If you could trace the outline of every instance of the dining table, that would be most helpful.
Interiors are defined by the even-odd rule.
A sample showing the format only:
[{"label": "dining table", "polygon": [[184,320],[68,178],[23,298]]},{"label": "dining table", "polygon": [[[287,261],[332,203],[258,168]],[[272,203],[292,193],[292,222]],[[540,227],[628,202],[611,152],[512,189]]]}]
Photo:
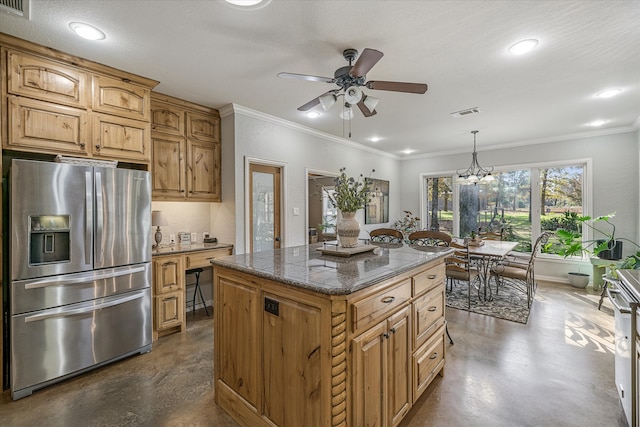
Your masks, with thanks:
[{"label": "dining table", "polygon": [[[481,280],[481,287],[479,295],[482,300],[489,301],[493,300],[492,292],[489,283],[492,268],[502,261],[506,256],[517,247],[520,242],[491,240],[481,240],[482,243],[478,245],[468,244],[469,255],[474,261]],[[460,244],[464,244],[463,239],[453,239]]]}]

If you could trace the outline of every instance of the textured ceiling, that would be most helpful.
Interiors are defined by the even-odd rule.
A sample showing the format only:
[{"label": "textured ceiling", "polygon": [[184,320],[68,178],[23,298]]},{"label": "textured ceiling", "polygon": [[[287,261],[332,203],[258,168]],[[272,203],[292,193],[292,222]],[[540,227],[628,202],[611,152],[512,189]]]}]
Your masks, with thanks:
[{"label": "textured ceiling", "polygon": [[[332,84],[276,78],[280,71],[331,77],[336,69],[347,64],[341,55],[344,48],[375,48],[385,55],[367,75],[367,79],[428,83],[429,91],[423,95],[366,90],[367,94],[380,98],[376,116],[365,119],[359,111],[351,122],[351,140],[404,158],[403,150],[414,150],[414,155],[470,151],[473,139],[469,131],[479,129],[477,150],[638,129],[640,113],[640,1],[322,1],[318,0],[296,1],[273,0],[267,7],[252,11],[239,11],[219,1],[123,0],[32,0],[30,20],[0,13],[0,31],[44,45],[160,81],[159,92],[218,108],[233,103],[341,137],[348,137],[348,127],[338,116],[341,107],[337,105],[317,119],[309,119],[295,108],[336,86]],[[93,24],[107,33],[107,40],[92,42],[77,37],[67,26],[72,20]],[[538,38],[541,43],[530,55],[515,57],[507,53],[508,45],[523,38]],[[621,95],[608,99],[595,99],[596,92],[613,87],[624,89]],[[482,113],[454,119],[449,113],[477,106]],[[598,118],[610,121],[596,130],[586,124]],[[381,136],[379,143],[368,141],[371,136]]]}]

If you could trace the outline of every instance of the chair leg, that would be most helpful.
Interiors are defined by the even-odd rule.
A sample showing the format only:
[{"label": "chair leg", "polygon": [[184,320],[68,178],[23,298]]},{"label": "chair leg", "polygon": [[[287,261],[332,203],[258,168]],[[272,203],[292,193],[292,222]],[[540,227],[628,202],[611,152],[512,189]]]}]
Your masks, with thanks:
[{"label": "chair leg", "polygon": [[455,344],[454,343],[448,330],[448,325],[449,324],[445,323],[445,330],[446,334],[449,339],[451,345]]},{"label": "chair leg", "polygon": [[194,290],[193,299],[193,304],[192,311],[195,316],[196,298],[198,294],[199,293],[201,301],[203,302],[203,305],[207,316],[209,317],[209,314],[207,306],[203,296],[202,290],[199,284],[199,277],[200,273],[196,271],[195,276],[196,274],[196,285]]}]

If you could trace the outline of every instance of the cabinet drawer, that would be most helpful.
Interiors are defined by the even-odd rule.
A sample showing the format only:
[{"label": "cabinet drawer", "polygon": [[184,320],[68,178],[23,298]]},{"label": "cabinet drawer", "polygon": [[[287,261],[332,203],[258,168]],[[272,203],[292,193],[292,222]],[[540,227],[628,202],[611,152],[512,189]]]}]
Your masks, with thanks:
[{"label": "cabinet drawer", "polygon": [[413,360],[413,402],[415,403],[420,396],[428,386],[435,376],[444,365],[445,350],[444,339],[444,326],[442,326],[433,337],[418,350],[414,353]]},{"label": "cabinet drawer", "polygon": [[426,341],[437,328],[444,323],[444,318],[445,296],[444,288],[441,286],[432,290],[415,300],[413,303],[414,337],[413,348],[418,348]]},{"label": "cabinet drawer", "polygon": [[7,55],[8,69],[7,89],[10,93],[85,109],[88,104],[87,87],[88,75],[81,70],[39,57],[23,53],[8,51]]},{"label": "cabinet drawer", "polygon": [[185,268],[188,269],[196,268],[211,267],[210,259],[214,258],[229,255],[231,251],[228,249],[214,249],[216,250],[201,251],[185,254]]},{"label": "cabinet drawer", "polygon": [[435,287],[444,283],[445,277],[445,265],[442,263],[418,274],[413,277],[413,296],[417,296]]},{"label": "cabinet drawer", "polygon": [[353,303],[352,308],[353,330],[363,329],[367,327],[378,319],[383,317],[401,306],[411,299],[411,279],[406,279],[399,284],[370,296],[360,301]]},{"label": "cabinet drawer", "polygon": [[159,295],[178,290],[184,289],[184,270],[181,256],[173,256],[169,257],[166,257],[154,259],[154,286],[155,294]]}]

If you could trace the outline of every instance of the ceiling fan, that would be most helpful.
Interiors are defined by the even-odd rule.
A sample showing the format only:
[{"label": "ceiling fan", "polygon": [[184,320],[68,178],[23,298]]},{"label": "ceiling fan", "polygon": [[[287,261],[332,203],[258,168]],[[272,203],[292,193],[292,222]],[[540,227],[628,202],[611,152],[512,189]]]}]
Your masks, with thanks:
[{"label": "ceiling fan", "polygon": [[[349,65],[338,68],[335,72],[333,78],[283,72],[276,75],[282,78],[289,78],[329,83],[334,83],[340,88],[330,90],[297,108],[300,111],[307,111],[320,104],[326,112],[337,101],[338,96],[344,96],[344,102],[345,110],[340,114],[344,120],[354,117],[350,107],[356,104],[366,118],[376,114],[375,108],[379,100],[363,93],[361,86],[369,89],[410,93],[423,94],[427,91],[427,84],[386,81],[366,81],[366,73],[382,58],[383,53],[375,49],[365,48],[359,58],[357,49],[350,48],[343,51],[343,57],[348,61]],[[351,64],[357,58],[356,64]]]}]

